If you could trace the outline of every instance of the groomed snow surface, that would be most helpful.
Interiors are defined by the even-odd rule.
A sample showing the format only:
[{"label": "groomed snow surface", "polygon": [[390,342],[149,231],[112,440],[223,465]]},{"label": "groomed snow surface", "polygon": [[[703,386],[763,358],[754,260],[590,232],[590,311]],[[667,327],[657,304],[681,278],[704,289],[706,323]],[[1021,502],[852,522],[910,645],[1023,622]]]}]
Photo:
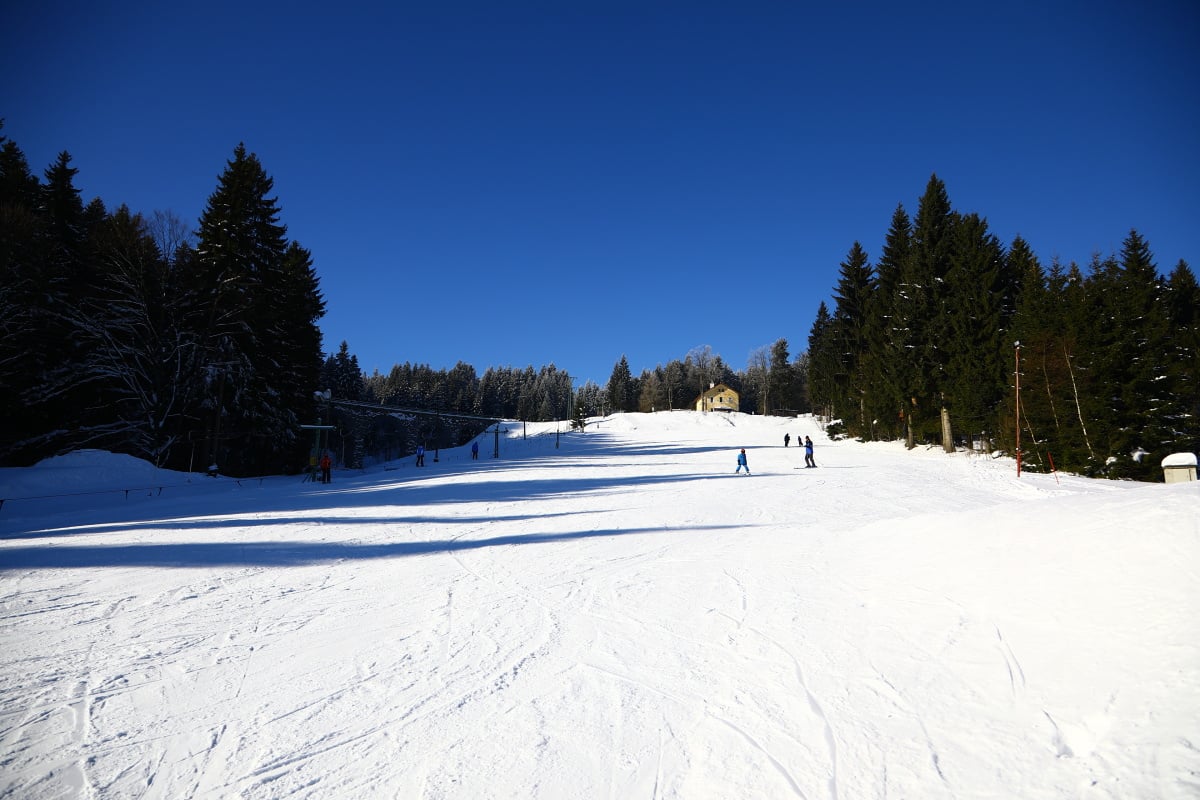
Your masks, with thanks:
[{"label": "groomed snow surface", "polygon": [[[161,472],[124,456],[84,453],[0,473],[0,796],[16,798],[840,798],[1197,798],[1200,788],[1200,483],[1157,485],[1016,473],[1011,460],[827,439],[814,420],[672,412],[614,416],[558,438],[553,425],[508,424],[498,443],[483,435],[478,462],[463,448],[358,472],[336,471],[330,486],[283,477],[246,481]],[[796,437],[812,436],[818,469],[805,469]],[[753,476],[734,476],[736,450],[746,447]]]}]

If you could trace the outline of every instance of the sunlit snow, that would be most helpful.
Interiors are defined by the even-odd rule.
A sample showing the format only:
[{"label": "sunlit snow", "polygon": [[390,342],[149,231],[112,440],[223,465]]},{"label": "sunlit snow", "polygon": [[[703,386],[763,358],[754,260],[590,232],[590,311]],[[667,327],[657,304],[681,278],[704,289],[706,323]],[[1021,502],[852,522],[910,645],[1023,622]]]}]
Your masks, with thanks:
[{"label": "sunlit snow", "polygon": [[[496,459],[490,431],[473,462],[466,447],[357,472],[335,469],[331,486],[283,476],[249,481],[161,472],[131,458],[84,452],[0,476],[0,796],[16,798],[807,798],[1196,798],[1200,781],[1200,483],[1145,484],[1023,473],[1005,458],[829,440],[814,420],[675,412],[619,415],[560,438],[554,424],[506,425]],[[783,447],[784,434],[814,438],[817,469],[803,469],[803,448]],[[753,476],[735,475],[735,454],[745,446]]]}]

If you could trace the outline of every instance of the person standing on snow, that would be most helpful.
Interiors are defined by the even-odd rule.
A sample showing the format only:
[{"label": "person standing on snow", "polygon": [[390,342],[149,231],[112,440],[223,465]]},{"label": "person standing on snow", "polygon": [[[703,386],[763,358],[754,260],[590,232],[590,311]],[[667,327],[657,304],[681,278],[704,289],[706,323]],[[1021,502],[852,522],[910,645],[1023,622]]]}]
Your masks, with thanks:
[{"label": "person standing on snow", "polygon": [[322,457],[320,461],[321,478],[321,482],[327,484],[331,483],[331,475],[332,459],[327,451]]},{"label": "person standing on snow", "polygon": [[815,461],[813,455],[814,448],[813,443],[810,437],[806,436],[804,441],[805,453],[805,460],[806,468],[816,467]]},{"label": "person standing on snow", "polygon": [[784,446],[786,449],[789,445],[790,441],[790,434],[786,433],[785,432],[784,441]]},{"label": "person standing on snow", "polygon": [[747,460],[746,452],[743,447],[737,457],[737,469],[735,470],[735,474],[739,474],[744,467],[748,476],[750,473]]},{"label": "person standing on snow", "polygon": [[423,444],[418,444],[416,451],[416,461],[415,466],[422,467],[424,466],[424,462],[425,448]]},{"label": "person standing on snow", "polygon": [[477,440],[472,442],[471,451],[471,455],[473,460],[478,460],[479,444]]}]

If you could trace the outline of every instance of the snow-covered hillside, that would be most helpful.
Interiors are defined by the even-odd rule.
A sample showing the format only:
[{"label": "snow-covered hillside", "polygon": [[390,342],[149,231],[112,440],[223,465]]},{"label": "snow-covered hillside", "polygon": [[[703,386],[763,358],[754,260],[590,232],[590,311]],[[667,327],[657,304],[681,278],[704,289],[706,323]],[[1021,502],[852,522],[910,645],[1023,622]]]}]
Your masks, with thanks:
[{"label": "snow-covered hillside", "polygon": [[[465,448],[442,452],[422,470],[405,461],[363,473],[336,472],[330,486],[286,478],[244,481],[158,472],[130,459],[86,452],[0,477],[0,796],[18,798],[840,798],[1195,798],[1200,786],[1200,484],[1151,485],[1026,474],[1017,479],[1011,461],[827,440],[813,420],[671,413],[617,416],[559,439],[553,425],[508,426],[495,459],[490,432],[474,462]],[[784,432],[814,437],[818,469],[802,469],[802,450],[782,447]],[[753,476],[734,476],[736,449],[746,447]]]}]

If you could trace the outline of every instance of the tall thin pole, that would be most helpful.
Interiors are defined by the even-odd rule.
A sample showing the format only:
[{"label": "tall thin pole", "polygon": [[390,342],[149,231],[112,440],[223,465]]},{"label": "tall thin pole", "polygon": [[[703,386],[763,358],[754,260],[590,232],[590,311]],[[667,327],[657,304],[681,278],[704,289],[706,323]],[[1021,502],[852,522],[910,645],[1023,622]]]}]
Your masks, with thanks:
[{"label": "tall thin pole", "polygon": [[1016,444],[1016,462],[1017,476],[1020,477],[1021,471],[1020,423],[1020,384],[1019,380],[1020,372],[1019,361],[1020,343],[1018,341],[1014,343],[1015,351],[1015,406],[1016,436],[1015,440]]}]

